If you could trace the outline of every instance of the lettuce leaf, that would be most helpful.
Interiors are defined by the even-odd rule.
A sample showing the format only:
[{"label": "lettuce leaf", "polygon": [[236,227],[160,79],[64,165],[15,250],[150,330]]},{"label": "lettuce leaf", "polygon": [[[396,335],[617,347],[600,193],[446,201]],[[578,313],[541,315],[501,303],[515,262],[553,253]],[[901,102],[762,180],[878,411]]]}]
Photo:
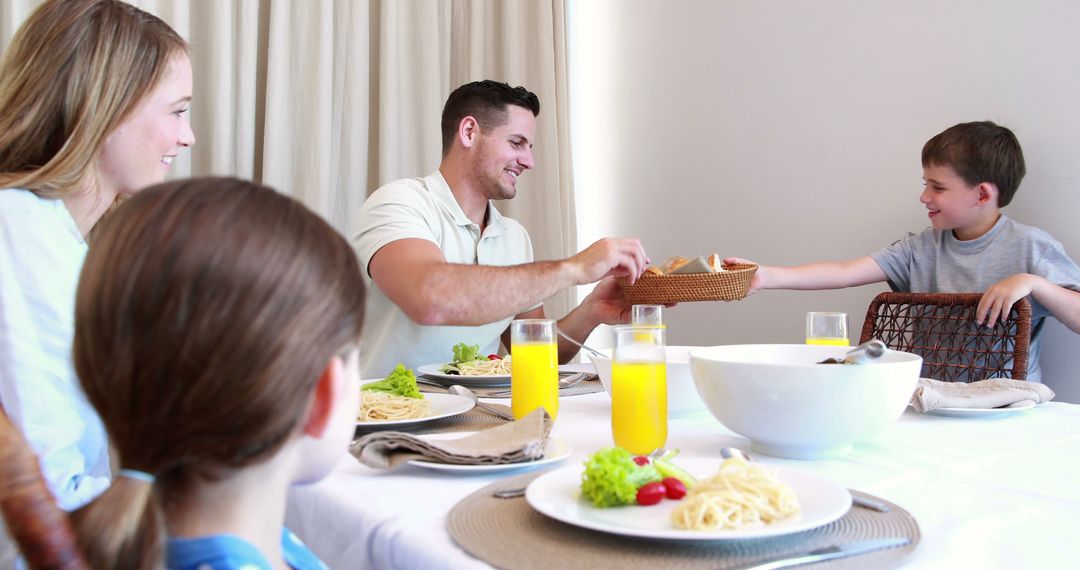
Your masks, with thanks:
[{"label": "lettuce leaf", "polygon": [[635,463],[630,452],[618,447],[599,450],[586,460],[581,485],[582,494],[597,507],[609,507],[627,505],[636,503],[637,491],[641,486],[651,482],[659,481],[663,478],[652,464],[641,466]]},{"label": "lettuce leaf", "polygon": [[480,359],[480,349],[479,345],[468,345],[463,342],[457,344],[452,347],[453,357],[451,364],[456,364]]},{"label": "lettuce leaf", "polygon": [[361,389],[364,390],[385,392],[396,395],[418,399],[422,399],[423,395],[419,392],[414,373],[402,364],[398,364],[392,373],[382,380],[363,385]]}]

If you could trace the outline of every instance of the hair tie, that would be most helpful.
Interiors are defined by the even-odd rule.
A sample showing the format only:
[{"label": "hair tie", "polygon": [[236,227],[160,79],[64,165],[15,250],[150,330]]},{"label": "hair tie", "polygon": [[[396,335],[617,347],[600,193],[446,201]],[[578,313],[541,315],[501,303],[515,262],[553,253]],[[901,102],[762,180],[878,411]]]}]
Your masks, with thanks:
[{"label": "hair tie", "polygon": [[156,480],[155,476],[142,471],[131,469],[121,469],[118,473],[117,477],[124,477],[144,482],[152,485]]}]

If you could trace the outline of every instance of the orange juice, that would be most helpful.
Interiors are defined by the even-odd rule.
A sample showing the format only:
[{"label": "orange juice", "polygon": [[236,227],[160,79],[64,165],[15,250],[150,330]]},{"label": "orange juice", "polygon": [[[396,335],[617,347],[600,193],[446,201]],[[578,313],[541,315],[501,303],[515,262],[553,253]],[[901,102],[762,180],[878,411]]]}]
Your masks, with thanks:
[{"label": "orange juice", "polygon": [[816,337],[810,338],[809,336],[806,340],[806,344],[815,345],[847,346],[850,345],[848,338],[844,337]]},{"label": "orange juice", "polygon": [[612,431],[615,444],[635,454],[647,454],[664,445],[667,437],[667,407],[666,364],[662,362],[632,362],[624,363],[614,362],[612,369]]},{"label": "orange juice", "polygon": [[512,412],[515,418],[521,419],[539,407],[544,407],[552,419],[556,418],[559,406],[558,393],[558,357],[557,346],[554,342],[512,343],[511,350],[511,402]]}]

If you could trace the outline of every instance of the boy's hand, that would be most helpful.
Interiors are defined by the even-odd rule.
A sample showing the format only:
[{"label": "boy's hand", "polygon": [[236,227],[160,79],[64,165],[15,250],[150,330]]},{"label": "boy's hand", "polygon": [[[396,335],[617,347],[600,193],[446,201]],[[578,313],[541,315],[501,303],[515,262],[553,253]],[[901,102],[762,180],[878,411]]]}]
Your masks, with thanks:
[{"label": "boy's hand", "polygon": [[1032,293],[1038,278],[1033,275],[1025,273],[1019,273],[1001,280],[988,288],[981,298],[976,310],[976,323],[982,325],[985,320],[987,328],[995,326],[999,319],[1004,320],[1008,315],[1014,303]]},{"label": "boy's hand", "polygon": [[765,285],[766,279],[767,268],[753,261],[742,258],[734,257],[727,257],[722,260],[725,265],[738,264],[750,264],[759,265],[751,281],[747,295],[748,296],[762,289]]}]

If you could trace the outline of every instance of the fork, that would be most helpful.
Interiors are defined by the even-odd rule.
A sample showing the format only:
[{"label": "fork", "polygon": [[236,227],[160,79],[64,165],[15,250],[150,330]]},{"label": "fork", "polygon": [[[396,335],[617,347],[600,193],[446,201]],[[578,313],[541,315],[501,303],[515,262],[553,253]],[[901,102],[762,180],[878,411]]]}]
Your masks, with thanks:
[{"label": "fork", "polygon": [[[558,386],[560,390],[577,385],[590,375],[588,372],[579,372],[558,381]],[[489,392],[486,396],[503,396],[511,394],[511,390],[499,390],[501,391]]]}]

